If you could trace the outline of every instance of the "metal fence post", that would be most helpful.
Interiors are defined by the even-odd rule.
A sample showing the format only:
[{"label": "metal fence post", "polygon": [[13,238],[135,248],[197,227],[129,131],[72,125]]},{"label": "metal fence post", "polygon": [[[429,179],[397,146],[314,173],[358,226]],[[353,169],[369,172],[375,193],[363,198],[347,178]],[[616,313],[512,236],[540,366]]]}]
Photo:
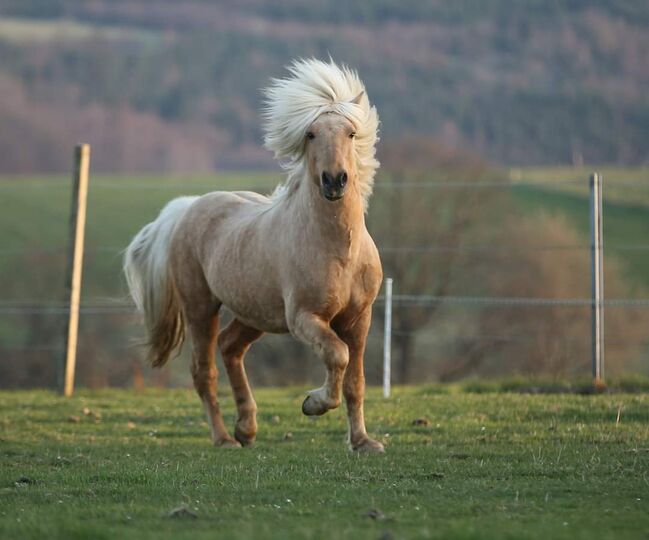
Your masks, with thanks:
[{"label": "metal fence post", "polygon": [[66,335],[66,350],[64,362],[61,370],[61,378],[60,385],[64,396],[69,397],[73,394],[78,335],[79,313],[86,216],[90,151],[90,147],[87,143],[75,146],[71,210],[70,219],[70,255],[68,260],[67,283],[67,290],[69,297],[69,316]]},{"label": "metal fence post", "polygon": [[383,371],[383,397],[386,398],[390,396],[391,382],[391,339],[392,317],[392,292],[393,278],[386,278],[385,283],[385,314],[384,318]]},{"label": "metal fence post", "polygon": [[603,268],[603,245],[602,222],[602,176],[594,172],[590,177],[590,222],[591,244],[591,301],[592,343],[592,375],[596,386],[604,382],[604,324],[603,287],[604,283]]}]

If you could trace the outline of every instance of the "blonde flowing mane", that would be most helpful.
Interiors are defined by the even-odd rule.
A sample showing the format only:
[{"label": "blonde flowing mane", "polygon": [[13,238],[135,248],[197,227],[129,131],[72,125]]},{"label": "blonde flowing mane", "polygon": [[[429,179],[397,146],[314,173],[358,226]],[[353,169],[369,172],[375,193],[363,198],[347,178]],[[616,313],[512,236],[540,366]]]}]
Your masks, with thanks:
[{"label": "blonde flowing mane", "polygon": [[272,195],[273,199],[279,199],[291,193],[301,178],[304,170],[305,138],[309,126],[323,113],[332,112],[342,115],[352,123],[356,130],[355,147],[359,186],[365,207],[371,194],[375,172],[379,165],[375,157],[375,147],[379,121],[375,107],[370,104],[363,84],[355,71],[345,66],[340,67],[331,60],[327,63],[316,59],[303,59],[295,61],[287,68],[291,76],[283,79],[273,79],[270,86],[263,92],[266,98],[263,112],[265,136],[264,146],[272,151],[288,174],[286,182],[278,187]]}]

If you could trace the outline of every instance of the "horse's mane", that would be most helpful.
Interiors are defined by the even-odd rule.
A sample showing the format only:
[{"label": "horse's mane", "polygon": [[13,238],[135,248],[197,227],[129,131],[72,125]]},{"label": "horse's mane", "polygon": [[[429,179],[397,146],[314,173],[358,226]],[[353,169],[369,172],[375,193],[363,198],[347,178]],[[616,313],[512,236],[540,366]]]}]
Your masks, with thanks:
[{"label": "horse's mane", "polygon": [[344,116],[354,125],[356,132],[355,147],[360,189],[365,207],[372,192],[374,174],[379,165],[375,157],[375,146],[379,121],[375,107],[371,106],[363,85],[356,72],[345,66],[339,67],[330,59],[329,63],[314,59],[296,60],[287,68],[291,76],[283,79],[272,79],[271,84],[264,92],[266,99],[263,114],[265,122],[265,147],[273,152],[283,168],[289,172],[284,184],[279,186],[272,195],[272,199],[280,199],[293,191],[304,170],[305,140],[307,129],[317,117],[326,112],[333,112]]}]

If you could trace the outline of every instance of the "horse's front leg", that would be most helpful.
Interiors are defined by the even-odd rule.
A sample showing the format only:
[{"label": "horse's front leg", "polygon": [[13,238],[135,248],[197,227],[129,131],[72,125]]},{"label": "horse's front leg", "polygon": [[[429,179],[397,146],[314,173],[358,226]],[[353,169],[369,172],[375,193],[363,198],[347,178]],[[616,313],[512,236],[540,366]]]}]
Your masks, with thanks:
[{"label": "horse's front leg", "polygon": [[257,430],[256,412],[257,408],[249,385],[244,366],[244,356],[251,344],[262,335],[261,331],[245,325],[235,318],[218,336],[218,344],[227,370],[236,404],[238,415],[235,427],[235,438],[244,446],[251,445],[254,441]]},{"label": "horse's front leg", "polygon": [[292,334],[298,339],[311,347],[324,362],[327,370],[326,380],[323,386],[309,392],[302,405],[302,410],[305,415],[321,415],[332,409],[336,408],[340,405],[342,385],[345,370],[349,361],[349,351],[347,346],[330,327],[328,323],[314,313],[300,312],[293,319],[290,329]]},{"label": "horse's front leg", "polygon": [[369,437],[366,430],[364,416],[364,401],[365,387],[364,366],[363,361],[366,342],[371,320],[371,308],[367,308],[351,326],[340,330],[339,334],[342,340],[349,346],[349,363],[345,372],[343,384],[343,390],[347,407],[349,427],[349,444],[353,450],[375,452],[384,452],[384,448],[381,443]]}]

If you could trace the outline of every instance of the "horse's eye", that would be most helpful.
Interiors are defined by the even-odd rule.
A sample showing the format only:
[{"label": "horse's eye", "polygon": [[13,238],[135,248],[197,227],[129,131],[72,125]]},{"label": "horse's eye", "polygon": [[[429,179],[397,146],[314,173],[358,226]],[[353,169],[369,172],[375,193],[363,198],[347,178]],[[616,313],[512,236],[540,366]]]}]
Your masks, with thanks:
[{"label": "horse's eye", "polygon": [[356,136],[356,132],[351,132],[349,136],[350,139],[354,139]]},{"label": "horse's eye", "polygon": [[312,140],[315,138],[315,134],[313,132],[309,131],[306,135],[307,139]]}]

